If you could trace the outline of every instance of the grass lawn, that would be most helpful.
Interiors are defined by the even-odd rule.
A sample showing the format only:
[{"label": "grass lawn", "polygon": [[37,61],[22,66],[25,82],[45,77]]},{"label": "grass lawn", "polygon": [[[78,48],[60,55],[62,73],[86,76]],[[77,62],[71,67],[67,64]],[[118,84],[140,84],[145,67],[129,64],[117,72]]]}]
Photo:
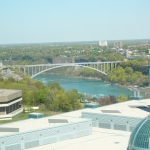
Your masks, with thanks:
[{"label": "grass lawn", "polygon": [[[10,120],[0,120],[0,124],[9,123],[22,120],[28,119],[28,113],[23,113]],[[46,110],[39,110],[37,111],[33,111],[39,113],[44,113],[45,118],[47,116],[49,116],[59,114],[62,112],[54,112]],[[31,113],[33,112],[28,112]]]}]

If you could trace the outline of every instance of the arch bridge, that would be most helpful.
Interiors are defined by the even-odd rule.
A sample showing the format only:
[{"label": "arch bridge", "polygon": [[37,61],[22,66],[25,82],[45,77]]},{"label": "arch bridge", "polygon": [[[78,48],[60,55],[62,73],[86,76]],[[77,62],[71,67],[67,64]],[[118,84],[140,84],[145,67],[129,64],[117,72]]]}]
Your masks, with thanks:
[{"label": "arch bridge", "polygon": [[9,68],[18,69],[18,70],[26,75],[30,76],[32,78],[44,72],[49,71],[53,69],[63,67],[78,66],[92,69],[97,71],[103,74],[107,75],[107,73],[121,63],[123,61],[113,61],[111,62],[90,62],[74,63],[68,63],[52,64],[45,64],[29,65],[17,65],[7,66],[3,66],[3,68]]}]

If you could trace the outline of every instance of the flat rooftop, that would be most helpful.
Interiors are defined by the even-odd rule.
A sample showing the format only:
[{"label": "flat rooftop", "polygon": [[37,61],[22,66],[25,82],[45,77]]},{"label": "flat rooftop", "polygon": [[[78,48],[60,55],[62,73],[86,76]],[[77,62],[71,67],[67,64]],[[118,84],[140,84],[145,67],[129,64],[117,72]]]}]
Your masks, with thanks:
[{"label": "flat rooftop", "polygon": [[0,132],[0,136],[14,134],[16,133],[30,131],[44,128],[51,127],[61,125],[68,123],[73,123],[85,120],[88,120],[86,119],[76,117],[66,116],[62,114],[58,115],[56,115],[48,117],[41,118],[37,119],[29,119],[21,121],[19,121],[11,123],[4,124],[0,125],[0,128],[12,128],[19,129],[19,132]]},{"label": "flat rooftop", "polygon": [[[6,127],[19,128],[19,132],[23,132],[33,130],[49,127],[58,126],[63,124],[65,123],[49,123],[49,119],[67,120],[69,124],[70,123],[73,123],[78,122],[83,120],[85,119],[80,116],[82,116],[81,112],[87,112],[114,115],[124,116],[135,117],[144,118],[150,113],[148,112],[136,107],[144,107],[149,108],[150,104],[150,99],[146,99],[144,100],[134,100],[121,103],[114,104],[101,107],[93,109],[84,109],[65,113],[39,119],[29,119],[22,121],[6,124],[0,125],[0,127]],[[114,130],[95,127],[92,127],[92,135],[90,135],[78,138],[63,141],[59,141],[59,142],[32,148],[29,149],[32,150],[49,150],[47,149],[54,150],[106,150],[126,150],[131,132],[129,132],[118,130]],[[0,132],[0,136],[10,134],[14,134],[16,133],[4,132]]]},{"label": "flat rooftop", "polygon": [[128,145],[129,138],[131,133],[129,132],[114,130],[98,128],[92,127],[92,135],[81,137],[79,138],[62,141],[55,143],[50,144],[37,147],[31,148],[31,150],[49,150],[47,149],[54,150],[111,150],[126,150],[126,149]]},{"label": "flat rooftop", "polygon": [[12,90],[4,89],[0,89],[0,102],[6,102],[14,99],[18,97],[21,97],[22,95],[22,91],[20,90]]},{"label": "flat rooftop", "polygon": [[93,109],[85,109],[81,112],[86,112],[100,114],[104,114],[113,115],[122,116],[137,117],[141,118],[145,117],[150,113],[148,112],[143,110],[138,107],[144,108],[148,108],[149,110],[150,104],[150,99],[146,99],[144,100],[132,100],[120,103],[118,103],[110,105],[100,107]]}]

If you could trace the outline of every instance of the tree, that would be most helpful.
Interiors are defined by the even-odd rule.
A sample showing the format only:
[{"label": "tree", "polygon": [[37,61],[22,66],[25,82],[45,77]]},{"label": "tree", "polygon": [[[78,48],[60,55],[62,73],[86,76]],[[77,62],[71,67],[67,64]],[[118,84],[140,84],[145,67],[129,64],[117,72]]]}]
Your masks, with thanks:
[{"label": "tree", "polygon": [[78,98],[80,101],[81,103],[85,98],[83,93],[82,93],[78,93]]},{"label": "tree", "polygon": [[109,95],[109,97],[111,104],[118,103],[117,98],[113,95]]},{"label": "tree", "polygon": [[113,95],[109,95],[109,97],[104,97],[100,98],[99,102],[100,106],[108,105],[111,104],[118,103],[118,102],[115,96]]},{"label": "tree", "polygon": [[63,93],[59,93],[58,95],[57,93],[56,100],[54,100],[58,102],[59,110],[65,112],[67,112],[71,110],[72,109],[70,104],[69,103],[69,102],[66,95]]},{"label": "tree", "polygon": [[66,95],[71,106],[71,110],[76,110],[81,108],[81,105],[78,99],[78,94],[77,90],[73,90],[75,89],[66,91]]},{"label": "tree", "polygon": [[119,95],[117,99],[119,103],[120,102],[124,102],[128,100],[128,99],[125,95],[121,94],[122,95]]},{"label": "tree", "polygon": [[103,106],[111,104],[109,97],[102,97],[101,99],[100,97],[99,104],[101,106]]}]

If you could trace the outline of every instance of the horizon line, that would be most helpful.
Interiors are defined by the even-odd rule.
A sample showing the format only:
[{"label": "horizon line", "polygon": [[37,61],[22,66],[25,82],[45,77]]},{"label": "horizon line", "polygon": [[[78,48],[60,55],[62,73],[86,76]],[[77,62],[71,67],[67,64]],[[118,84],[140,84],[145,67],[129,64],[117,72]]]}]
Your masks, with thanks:
[{"label": "horizon line", "polygon": [[84,41],[67,41],[55,42],[57,41],[53,42],[28,42],[30,43],[26,42],[22,43],[23,42],[17,43],[7,43],[3,44],[5,43],[0,43],[0,45],[16,45],[31,44],[43,44],[58,43],[77,43],[88,42],[92,42],[107,41],[128,41],[132,40],[130,41],[137,40],[150,40],[150,38],[146,38],[142,39],[120,39],[116,40],[118,39],[114,40],[94,40],[88,41],[90,40]]}]

